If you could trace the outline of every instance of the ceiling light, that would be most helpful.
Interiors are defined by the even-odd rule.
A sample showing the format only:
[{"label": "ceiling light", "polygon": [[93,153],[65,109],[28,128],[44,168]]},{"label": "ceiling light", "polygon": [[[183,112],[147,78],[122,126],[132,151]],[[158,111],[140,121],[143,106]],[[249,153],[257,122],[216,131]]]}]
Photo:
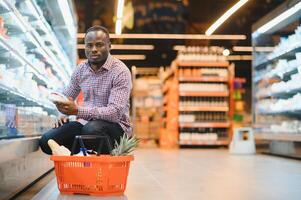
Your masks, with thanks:
[{"label": "ceiling light", "polygon": [[234,46],[233,49],[233,51],[246,52],[252,52],[253,50],[254,49],[250,46]]},{"label": "ceiling light", "polygon": [[[233,51],[242,52],[251,52],[253,51],[253,47],[249,46],[234,46],[233,49]],[[272,52],[274,49],[274,47],[255,47],[255,51],[258,52]]]},{"label": "ceiling light", "polygon": [[115,27],[115,33],[116,35],[120,35],[122,31],[122,22],[123,12],[124,4],[124,0],[118,0],[117,11]]},{"label": "ceiling light", "polygon": [[123,16],[124,1],[125,0],[118,0],[117,11],[117,19],[121,19]]},{"label": "ceiling light", "polygon": [[[138,45],[122,44],[112,44],[111,47],[111,49],[116,50],[152,50],[154,49],[154,45]],[[85,49],[85,45],[83,44],[78,44],[77,47],[77,49]]]},{"label": "ceiling light", "polygon": [[252,37],[257,37],[257,36],[266,32],[272,28],[277,25],[284,20],[288,18],[297,12],[301,9],[301,2],[300,2],[296,4],[295,5],[279,15],[264,25],[259,28],[253,33],[252,32]]},{"label": "ceiling light", "polygon": [[[110,34],[110,38],[114,38],[133,39],[173,39],[192,40],[246,40],[246,35],[222,35],[224,34],[216,35],[212,35],[208,36],[203,34],[120,34],[122,35],[114,34]],[[77,36],[79,38],[83,38],[85,37],[85,33],[78,33]]]},{"label": "ceiling light", "polygon": [[238,2],[227,11],[215,22],[210,26],[206,32],[206,35],[210,35],[222,24],[234,13],[241,7],[246,3],[249,1],[247,0],[241,0]]},{"label": "ceiling light", "polygon": [[113,53],[113,57],[114,57],[121,60],[145,60],[146,58],[146,56],[144,55],[114,55]]},{"label": "ceiling light", "polygon": [[122,29],[122,19],[118,19],[116,20],[115,29],[115,34],[117,35],[121,35]]},{"label": "ceiling light", "polygon": [[183,51],[187,48],[186,47],[185,45],[175,45],[173,48],[173,50],[178,51]]},{"label": "ceiling light", "polygon": [[154,45],[136,45],[120,44],[112,44],[111,47],[111,49],[122,50],[152,50],[154,49]]},{"label": "ceiling light", "polygon": [[225,56],[229,56],[230,55],[230,51],[228,49],[224,49],[223,52],[224,57]]},{"label": "ceiling light", "polygon": [[233,60],[231,61],[239,60],[237,61],[242,60],[252,60],[252,55],[229,55],[228,57],[227,55],[227,60]]}]

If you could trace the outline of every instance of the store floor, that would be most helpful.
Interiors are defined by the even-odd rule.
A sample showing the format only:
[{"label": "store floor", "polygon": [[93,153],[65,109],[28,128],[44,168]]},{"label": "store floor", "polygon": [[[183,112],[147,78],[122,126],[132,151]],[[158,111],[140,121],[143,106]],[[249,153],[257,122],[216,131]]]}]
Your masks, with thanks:
[{"label": "store floor", "polygon": [[124,196],[120,197],[100,197],[80,195],[60,195],[54,179],[42,189],[39,193],[34,196],[33,200],[92,200],[96,199],[113,200],[198,200],[286,200],[300,200],[301,194],[301,161],[287,159],[265,155],[247,156],[239,156],[229,155],[226,150],[198,150],[193,149],[175,150],[145,149],[138,149],[135,154],[135,160],[131,165],[127,188]]}]

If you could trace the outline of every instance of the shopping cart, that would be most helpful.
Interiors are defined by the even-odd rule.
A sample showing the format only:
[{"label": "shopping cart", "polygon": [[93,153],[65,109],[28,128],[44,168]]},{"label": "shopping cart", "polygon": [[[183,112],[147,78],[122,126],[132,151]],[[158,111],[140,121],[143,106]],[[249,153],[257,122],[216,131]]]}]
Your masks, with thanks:
[{"label": "shopping cart", "polygon": [[[52,156],[49,158],[54,161],[55,171],[57,180],[58,188],[62,194],[78,194],[101,195],[107,196],[112,195],[122,195],[126,188],[127,179],[130,163],[135,158],[131,155],[123,156],[99,155],[105,140],[110,150],[113,149],[107,136],[83,135],[85,136],[76,136],[73,145],[71,156]],[[98,139],[100,141],[96,155],[88,156],[72,156],[74,154],[77,144],[84,148],[83,140],[90,140],[93,139]]]}]

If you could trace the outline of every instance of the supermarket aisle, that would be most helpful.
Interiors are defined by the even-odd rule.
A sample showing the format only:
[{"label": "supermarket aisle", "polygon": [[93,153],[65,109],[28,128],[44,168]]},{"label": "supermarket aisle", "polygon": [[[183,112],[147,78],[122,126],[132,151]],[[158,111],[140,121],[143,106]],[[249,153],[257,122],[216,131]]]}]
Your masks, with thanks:
[{"label": "supermarket aisle", "polygon": [[300,199],[301,193],[301,162],[293,160],[279,158],[262,155],[250,156],[237,156],[229,155],[227,151],[223,150],[171,150],[149,149],[141,149],[136,152],[136,160],[132,163],[125,196],[121,197],[93,197],[81,195],[72,196],[60,195],[54,178],[48,185],[33,198],[33,200],[76,200],[85,199],[90,200],[94,199],[115,200],[181,200],[185,199],[194,200],[204,199],[217,200],[262,200],[270,199],[277,200],[282,200],[286,199],[295,200]]}]

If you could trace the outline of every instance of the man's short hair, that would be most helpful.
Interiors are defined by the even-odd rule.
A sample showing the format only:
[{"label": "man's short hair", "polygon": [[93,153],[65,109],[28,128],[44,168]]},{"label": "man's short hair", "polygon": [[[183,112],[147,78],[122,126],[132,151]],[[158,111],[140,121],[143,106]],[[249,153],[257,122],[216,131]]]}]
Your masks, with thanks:
[{"label": "man's short hair", "polygon": [[109,42],[110,40],[110,38],[108,29],[102,26],[96,25],[94,26],[93,26],[87,29],[85,36],[90,32],[97,31],[101,31],[106,34],[107,39],[108,39]]}]

